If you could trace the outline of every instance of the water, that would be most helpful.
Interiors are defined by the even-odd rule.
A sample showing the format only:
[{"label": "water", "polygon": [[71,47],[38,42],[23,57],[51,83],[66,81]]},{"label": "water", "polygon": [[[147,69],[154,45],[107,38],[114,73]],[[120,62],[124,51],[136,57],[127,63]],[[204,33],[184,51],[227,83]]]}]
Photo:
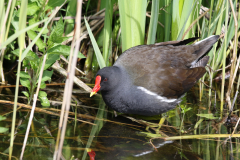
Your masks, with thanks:
[{"label": "water", "polygon": [[[159,135],[151,140],[148,136],[155,136],[156,126],[149,124],[149,131],[146,130],[146,124],[138,120],[143,120],[147,122],[158,123],[160,116],[150,117],[146,117],[131,115],[135,120],[134,121],[122,115],[115,117],[112,111],[104,111],[104,125],[98,134],[94,138],[91,147],[96,153],[96,159],[111,160],[133,160],[138,159],[145,160],[191,159],[222,160],[235,159],[239,159],[239,142],[238,138],[218,138],[218,134],[228,134],[233,131],[232,127],[224,125],[221,121],[219,110],[219,101],[216,102],[216,110],[214,106],[215,101],[214,96],[210,99],[212,103],[209,109],[209,99],[207,90],[204,91],[203,101],[199,103],[198,87],[195,88],[188,92],[181,104],[181,107],[192,108],[183,114],[178,107],[167,114],[167,119],[164,126],[161,127],[160,132],[161,135],[170,137],[182,135],[188,135],[189,139],[175,140],[170,140],[166,141]],[[42,109],[39,102],[35,115],[31,128],[26,149],[24,153],[24,159],[34,160],[48,159],[52,159],[55,146],[55,141],[57,134],[59,116],[55,115],[60,113],[56,109],[60,109],[61,105],[57,103],[50,107],[56,110]],[[76,121],[73,119],[69,119],[62,153],[66,160],[72,157],[82,159],[83,154],[93,125]],[[76,100],[82,104],[76,108],[76,106],[71,107],[71,117],[75,118],[75,112],[83,114],[77,118],[93,123],[96,115],[99,101],[99,97],[96,97],[94,101],[87,93],[82,92],[73,94]],[[8,159],[9,135],[11,126],[12,104],[0,104],[1,115],[5,115],[7,119],[0,122],[0,127],[5,127],[10,128],[8,132],[0,134],[0,159]],[[17,133],[14,142],[13,156],[19,159],[28,121],[28,109],[24,108],[18,110],[16,128],[17,126]],[[48,95],[49,99],[61,101],[62,92],[58,92],[48,91]],[[198,116],[196,114],[211,114],[217,119],[211,119]],[[215,134],[216,138],[200,138],[204,134]],[[12,101],[11,95],[5,96],[1,95],[1,99]],[[20,98],[19,103],[26,104],[26,100]],[[199,135],[198,140],[190,137],[195,134]],[[50,111],[56,113],[51,114],[43,111]],[[237,120],[237,116],[232,120]],[[231,125],[235,126],[236,122]],[[236,134],[239,130],[237,128]]]}]

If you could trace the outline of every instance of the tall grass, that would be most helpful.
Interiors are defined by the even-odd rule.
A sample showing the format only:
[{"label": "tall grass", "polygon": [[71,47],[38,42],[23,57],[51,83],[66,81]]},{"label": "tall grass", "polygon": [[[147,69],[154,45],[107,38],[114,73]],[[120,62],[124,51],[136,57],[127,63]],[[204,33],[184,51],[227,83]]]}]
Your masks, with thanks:
[{"label": "tall grass", "polygon": [[151,17],[148,32],[149,32],[148,35],[147,44],[153,44],[155,43],[157,28],[158,22],[159,6],[159,0],[156,0],[152,2]]},{"label": "tall grass", "polygon": [[[80,34],[90,39],[93,48],[96,55],[90,54],[87,61],[89,73],[97,71],[99,65],[101,69],[106,66],[111,66],[120,54],[133,46],[145,44],[153,44],[157,42],[186,39],[197,36],[200,40],[212,35],[221,35],[221,38],[209,53],[210,58],[209,65],[211,69],[204,76],[201,80],[209,82],[211,88],[213,88],[213,81],[217,74],[215,71],[220,69],[222,74],[221,89],[219,96],[221,102],[219,111],[223,112],[223,107],[226,97],[225,75],[226,71],[226,59],[232,59],[231,77],[229,85],[227,89],[228,103],[230,109],[232,96],[230,95],[234,95],[232,87],[235,79],[238,79],[237,90],[239,89],[240,77],[236,78],[237,71],[236,66],[238,67],[240,58],[237,59],[237,43],[240,17],[230,13],[237,13],[237,0],[213,0],[209,1],[199,0],[154,0],[150,1],[142,0],[107,0],[101,2],[101,9],[105,9],[104,14],[100,13],[95,16],[97,22],[104,21],[104,24],[98,23],[97,29],[91,31],[92,24],[90,20],[87,23],[87,17],[84,21],[81,32],[87,29],[89,33]],[[19,74],[21,67],[21,63],[34,45],[40,48],[36,41],[40,40],[46,43],[49,38],[46,34],[42,35],[47,29],[51,29],[54,23],[52,20],[58,12],[59,17],[64,16],[66,10],[68,16],[75,16],[77,9],[75,8],[77,3],[73,1],[69,1],[65,4],[59,1],[47,1],[39,7],[42,12],[36,12],[36,15],[29,15],[28,1],[23,1],[16,6],[16,0],[10,0],[6,3],[0,0],[0,51],[1,55],[0,68],[0,77],[2,82],[5,81],[4,76],[3,63],[6,50],[11,50],[11,44],[19,46],[19,57],[16,83],[15,98],[15,103],[13,111],[9,157],[11,159],[13,151],[13,145],[16,116],[19,80]],[[95,15],[95,1],[88,1],[88,3],[82,5],[88,15]],[[65,34],[72,33],[74,20],[68,19],[63,26]],[[92,137],[96,135],[100,130],[103,124],[100,120],[96,120],[91,133]],[[103,119],[105,106],[101,100],[99,110],[97,114],[97,119]],[[59,154],[64,138],[60,144],[60,132],[57,139],[56,152],[58,148]],[[59,12],[56,9],[55,12],[47,12],[59,5],[64,5],[64,9]],[[31,30],[38,33],[33,38],[29,38],[30,34],[27,35],[24,33]],[[18,26],[12,19],[15,13],[19,14],[19,21]],[[89,39],[83,41],[81,48],[87,48],[89,45]],[[200,86],[200,101],[205,87],[202,83]],[[91,146],[92,138],[88,139],[87,148]],[[36,22],[32,22],[31,16],[36,16]],[[42,54],[46,53],[48,49],[45,45]],[[212,91],[210,88],[208,96],[212,97]],[[25,43],[27,39],[31,39],[27,46]],[[84,152],[83,160],[86,156],[88,152]],[[13,26],[19,29],[14,30]],[[206,6],[205,11],[202,6]],[[101,20],[102,16],[104,16],[104,20]],[[76,54],[79,47],[77,45]],[[17,13],[16,9],[20,9]]]},{"label": "tall grass", "polygon": [[[18,37],[19,52],[18,70],[16,71],[20,74],[17,75],[16,83],[15,94],[14,102],[13,115],[12,120],[11,137],[9,151],[9,159],[11,159],[13,150],[13,145],[15,129],[16,115],[17,108],[18,94],[19,84],[20,76],[21,64],[22,52],[24,48],[25,42],[25,32]],[[25,28],[26,26],[27,10],[26,10],[28,3],[28,1],[24,1],[20,10],[19,26],[19,30],[21,30]]]},{"label": "tall grass", "polygon": [[124,51],[134,46],[144,44],[145,33],[146,19],[146,15],[147,1],[145,0],[130,0],[132,1],[124,0],[118,0],[119,10],[120,15],[121,33],[122,51]]}]

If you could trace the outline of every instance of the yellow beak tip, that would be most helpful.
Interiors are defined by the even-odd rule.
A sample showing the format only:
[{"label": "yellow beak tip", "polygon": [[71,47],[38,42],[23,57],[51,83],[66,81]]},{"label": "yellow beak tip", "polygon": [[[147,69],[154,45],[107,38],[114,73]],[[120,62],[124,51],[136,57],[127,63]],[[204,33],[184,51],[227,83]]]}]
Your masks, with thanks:
[{"label": "yellow beak tip", "polygon": [[91,92],[90,97],[91,97],[97,93],[95,92]]}]

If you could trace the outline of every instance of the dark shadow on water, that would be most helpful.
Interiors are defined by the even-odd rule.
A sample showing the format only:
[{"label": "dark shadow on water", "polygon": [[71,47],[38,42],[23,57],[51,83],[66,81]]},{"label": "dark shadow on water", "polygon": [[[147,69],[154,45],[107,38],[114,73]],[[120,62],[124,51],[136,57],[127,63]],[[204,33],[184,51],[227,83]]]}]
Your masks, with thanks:
[{"label": "dark shadow on water", "polygon": [[[113,159],[149,159],[153,160],[162,159],[181,159],[181,154],[184,155],[190,159],[198,159],[199,157],[198,155],[192,152],[187,143],[185,144],[174,141],[166,141],[162,139],[155,139],[152,141],[154,146],[157,148],[157,152],[153,147],[148,138],[147,139],[145,134],[141,132],[147,132],[144,127],[125,118],[118,115],[118,117],[111,120],[115,121],[135,125],[140,127],[136,127],[124,125],[118,125],[108,122],[104,126],[99,134],[98,138],[98,142],[102,145],[107,146],[108,151],[104,152],[96,152],[96,159],[112,160]],[[170,128],[166,129],[164,126],[161,130],[167,134],[177,134]],[[170,129],[173,132],[169,132]]]}]

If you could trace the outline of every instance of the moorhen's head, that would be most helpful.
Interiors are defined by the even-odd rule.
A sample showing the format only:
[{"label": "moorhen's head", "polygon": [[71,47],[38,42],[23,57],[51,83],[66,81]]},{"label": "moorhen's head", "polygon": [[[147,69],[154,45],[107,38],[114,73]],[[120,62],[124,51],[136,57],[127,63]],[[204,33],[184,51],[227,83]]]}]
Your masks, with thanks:
[{"label": "moorhen's head", "polygon": [[90,97],[97,93],[98,91],[107,92],[111,91],[112,90],[116,89],[118,82],[119,84],[120,78],[118,77],[121,77],[120,74],[118,67],[113,66],[111,67],[106,67],[101,69],[97,72],[95,81],[95,85],[90,95]]}]

